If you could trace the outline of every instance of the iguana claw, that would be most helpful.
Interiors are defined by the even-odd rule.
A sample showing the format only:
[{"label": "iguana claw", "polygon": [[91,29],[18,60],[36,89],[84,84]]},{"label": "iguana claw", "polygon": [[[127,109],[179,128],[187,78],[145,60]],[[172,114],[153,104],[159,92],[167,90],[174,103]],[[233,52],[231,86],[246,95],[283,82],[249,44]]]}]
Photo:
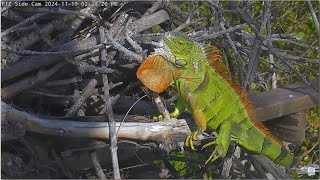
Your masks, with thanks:
[{"label": "iguana claw", "polygon": [[226,152],[223,147],[223,146],[219,140],[219,135],[215,132],[211,133],[215,136],[216,140],[208,143],[203,146],[202,149],[206,148],[212,145],[216,144],[215,148],[211,155],[210,156],[206,161],[205,164],[210,163],[208,162],[212,162],[216,160],[221,157],[224,157],[226,153]]},{"label": "iguana claw", "polygon": [[[215,144],[218,144],[218,141],[212,141],[202,146],[201,150],[206,148]],[[217,140],[218,138],[218,134],[215,132],[211,133],[214,135]]]},{"label": "iguana claw", "polygon": [[216,160],[221,157],[224,157],[225,155],[225,151],[222,145],[223,144],[218,143],[220,144],[217,144],[214,150],[210,156],[205,163],[206,164],[210,162],[212,162]]},{"label": "iguana claw", "polygon": [[[164,116],[161,114],[157,116],[154,116],[152,117],[153,121],[160,121],[164,119]],[[177,116],[176,112],[171,112],[170,115],[170,117],[176,118]]]},{"label": "iguana claw", "polygon": [[195,149],[193,141],[196,140],[198,133],[198,131],[196,131],[192,132],[189,136],[188,135],[185,141],[185,145],[186,147],[190,147],[192,150],[196,150],[196,147]]},{"label": "iguana claw", "polygon": [[152,119],[154,121],[160,121],[164,119],[162,118],[164,118],[162,114],[161,114],[157,116],[153,116]]}]

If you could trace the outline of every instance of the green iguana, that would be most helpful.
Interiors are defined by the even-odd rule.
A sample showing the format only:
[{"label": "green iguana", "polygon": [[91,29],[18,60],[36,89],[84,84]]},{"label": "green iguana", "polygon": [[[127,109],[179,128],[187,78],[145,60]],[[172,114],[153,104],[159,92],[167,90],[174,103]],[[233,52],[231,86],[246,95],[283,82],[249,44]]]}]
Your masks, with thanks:
[{"label": "green iguana", "polygon": [[228,70],[222,61],[218,48],[211,46],[198,43],[181,34],[175,33],[166,33],[162,41],[163,47],[156,49],[154,54],[146,58],[137,71],[137,76],[145,86],[154,91],[159,93],[164,91],[173,82],[179,94],[174,110],[170,115],[177,118],[186,108],[193,114],[194,120],[198,130],[187,137],[185,146],[189,146],[194,150],[193,140],[195,140],[198,132],[205,131],[207,127],[211,128],[214,132],[216,140],[203,146],[205,148],[214,144],[216,145],[211,155],[206,162],[206,164],[226,155],[228,149],[231,141],[233,141],[246,149],[266,156],[276,163],[286,166],[293,166],[298,160],[283,146],[282,142],[272,135],[264,125],[256,120],[253,108],[250,102],[247,98],[246,92],[232,79]]}]

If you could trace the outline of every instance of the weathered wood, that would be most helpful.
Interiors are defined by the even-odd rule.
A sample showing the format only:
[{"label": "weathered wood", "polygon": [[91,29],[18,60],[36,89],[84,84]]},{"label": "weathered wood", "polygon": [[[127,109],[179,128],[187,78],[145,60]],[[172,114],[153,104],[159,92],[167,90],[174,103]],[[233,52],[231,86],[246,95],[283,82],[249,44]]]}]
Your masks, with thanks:
[{"label": "weathered wood", "polygon": [[33,76],[30,76],[26,78],[11,84],[5,87],[1,88],[1,98],[3,99],[7,99],[12,97],[24,91],[33,87],[38,84],[42,83],[43,82],[53,75],[55,73],[61,68],[63,67],[65,63],[63,62],[61,62],[59,63],[47,70],[39,70],[37,74]]},{"label": "weathered wood", "polygon": [[[292,85],[267,91],[257,94],[250,95],[250,98],[253,102],[258,120],[263,121],[269,120],[288,115],[309,109],[313,107],[316,107],[320,105],[320,93],[314,89],[306,85],[302,84],[296,84]],[[310,82],[315,86],[313,87],[319,87],[319,78]]]},{"label": "weathered wood", "polygon": [[[311,88],[304,85],[293,85],[287,88],[281,88],[265,92],[251,97],[255,101],[253,102],[256,106],[257,116],[263,121],[273,119],[272,126],[287,132],[291,131],[291,135],[286,134],[288,137],[284,138],[280,134],[280,138],[287,141],[298,143],[302,141],[304,137],[304,119],[301,113],[297,116],[294,115],[283,117],[284,115],[288,115],[309,109],[316,106],[319,106],[319,93]],[[95,122],[84,122],[41,118],[31,115],[26,112],[18,110],[3,102],[1,103],[2,117],[13,123],[23,123],[29,131],[47,134],[72,137],[108,138],[108,127],[107,123]],[[186,130],[188,127],[186,123],[183,126],[179,127],[168,125],[162,122],[158,122],[161,124],[153,123],[123,123],[119,133],[119,138],[129,138],[138,140],[163,140],[174,134],[186,135],[190,133],[190,130]],[[148,102],[145,108],[146,112],[148,108],[154,108],[151,104],[147,106]],[[316,84],[319,81],[312,81]],[[288,125],[289,122],[294,124]],[[277,130],[273,132],[277,134]],[[117,127],[120,125],[117,122]]]},{"label": "weathered wood", "polygon": [[[2,101],[1,104],[1,119],[13,123],[19,123],[24,125],[28,131],[44,134],[68,137],[97,138],[109,138],[109,126],[107,122],[82,122],[76,121],[71,119],[67,120],[47,119],[38,117],[30,114],[24,111],[19,110],[6,103]],[[191,133],[191,132],[185,120],[178,120],[175,125],[165,123],[161,121],[152,123],[142,123],[128,122],[124,123],[116,122],[116,129],[118,133],[118,137],[126,139],[139,140],[163,141],[167,141],[176,136],[186,136]],[[120,124],[121,124],[121,128],[119,129]]]},{"label": "weathered wood", "polygon": [[160,10],[150,15],[140,19],[132,23],[132,25],[134,25],[135,30],[133,31],[137,32],[141,32],[148,29],[152,27],[168,20],[170,20],[170,18],[168,14],[165,10]]},{"label": "weathered wood", "polygon": [[300,144],[305,140],[306,120],[306,115],[305,111],[301,111],[301,112],[296,113],[278,118],[271,120],[266,122],[266,125],[270,130],[272,132],[278,137],[282,140],[288,142],[295,144]]},{"label": "weathered wood", "polygon": [[[7,80],[15,78],[23,74],[37,69],[44,66],[50,65],[62,60],[63,58],[59,56],[37,56],[35,57],[26,57],[9,67],[1,70],[1,82],[7,81]],[[160,24],[170,19],[166,11],[161,10],[149,16],[138,20],[132,23],[130,27],[133,27],[134,32],[138,33],[148,29],[155,25]],[[55,47],[50,50],[54,51],[69,50],[73,50],[77,49],[80,50],[97,45],[100,38],[98,35],[76,41],[72,41],[59,46]],[[151,21],[150,17],[154,18]]]}]

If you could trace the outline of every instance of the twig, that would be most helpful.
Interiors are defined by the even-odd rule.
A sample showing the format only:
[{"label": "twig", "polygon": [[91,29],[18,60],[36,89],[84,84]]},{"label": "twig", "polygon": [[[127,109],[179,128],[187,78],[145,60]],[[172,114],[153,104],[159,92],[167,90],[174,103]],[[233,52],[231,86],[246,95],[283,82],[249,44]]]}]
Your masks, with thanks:
[{"label": "twig", "polygon": [[[25,73],[41,68],[41,67],[56,63],[62,59],[59,57],[49,56],[37,57],[26,57],[6,69],[1,70],[1,76],[2,76],[1,80],[2,82],[19,76]],[[145,18],[142,18],[132,23],[132,26],[140,27],[134,31],[138,33],[143,31],[157,24],[159,24],[170,19],[168,15],[164,10],[161,10]],[[73,50],[77,49],[81,52],[85,52],[90,51],[91,47],[95,46],[100,43],[97,43],[97,37],[93,36],[88,38],[76,41],[72,41],[56,47],[51,49],[53,51],[69,50]],[[29,41],[31,36],[34,37],[36,36],[38,39],[38,35],[34,35],[36,33],[32,33],[32,35],[28,36],[26,40]],[[46,32],[51,32],[52,25],[45,28]],[[22,42],[23,47],[30,46],[24,41]],[[158,34],[157,38],[161,39],[163,34]],[[56,23],[63,24],[62,19]],[[82,51],[80,49],[89,49]],[[118,30],[117,27],[113,29]],[[71,26],[75,29],[76,27]],[[158,21],[153,21],[156,19]],[[32,39],[33,41],[37,39]],[[138,38],[140,38],[140,34],[139,36]]]},{"label": "twig", "polygon": [[91,160],[94,167],[99,178],[100,179],[107,179],[100,165],[99,161],[97,157],[97,155],[95,151],[94,151],[90,153]]},{"label": "twig", "polygon": [[[259,58],[258,54],[261,49],[260,45],[261,45],[260,41],[256,38],[253,43],[253,45],[250,51],[251,52],[249,56],[248,68],[245,79],[244,86],[247,89],[251,88],[250,87],[250,85],[255,74],[255,72],[259,59]],[[269,19],[271,15],[270,10],[271,3],[269,1],[265,1],[263,13],[262,20],[259,32],[258,36],[259,35],[262,36],[266,27],[267,22]]]},{"label": "twig", "polygon": [[230,154],[230,156],[225,158],[224,158],[222,171],[219,178],[224,179],[229,179],[230,172],[232,165],[232,156],[234,155]]},{"label": "twig", "polygon": [[[103,100],[104,99],[107,109],[107,114],[109,121],[109,134],[111,145],[110,147],[112,159],[112,163],[114,174],[114,179],[121,179],[120,174],[118,161],[117,150],[117,137],[115,125],[114,116],[111,103],[110,98],[109,92],[110,88],[108,84],[108,79],[107,75],[102,75],[103,80],[104,96]],[[108,66],[108,62],[106,58],[107,53],[105,48],[101,50],[101,55],[102,67],[106,67]],[[103,42],[105,41],[105,30],[101,25],[99,29],[100,37],[100,41]],[[109,36],[109,40],[113,40],[115,42],[111,36],[112,35],[107,33],[107,36]]]},{"label": "twig", "polygon": [[73,100],[76,98],[77,98],[77,96],[71,95],[63,95],[48,93],[37,91],[33,91],[35,90],[31,91],[31,93],[37,94],[50,97],[59,98],[63,98]]},{"label": "twig", "polygon": [[[244,74],[242,65],[241,61],[241,57],[235,45],[235,44],[231,38],[229,34],[230,33],[226,33],[225,35],[227,39],[228,43],[229,43],[233,50],[237,61],[238,69],[239,75],[238,73],[239,78],[239,82],[242,87],[244,84]],[[221,26],[222,30],[226,30],[226,28],[224,26],[224,22],[220,22],[220,28]]]},{"label": "twig", "polygon": [[60,153],[63,158],[66,158],[71,156],[76,153],[83,152],[93,151],[104,148],[108,148],[109,146],[109,145],[103,142],[104,143],[89,143],[88,146],[79,148],[74,148],[66,150]]},{"label": "twig", "polygon": [[110,28],[110,30],[109,30],[113,38],[114,37],[122,30],[122,29],[129,15],[126,13],[122,12]]},{"label": "twig", "polygon": [[261,165],[265,170],[266,171],[272,174],[275,178],[280,179],[289,179],[290,177],[283,171],[279,170],[279,167],[276,167],[276,166],[272,161],[261,155],[252,154],[251,157],[257,161],[257,163]]},{"label": "twig", "polygon": [[309,153],[313,151],[313,149],[317,147],[319,143],[320,142],[316,142],[313,146],[313,147],[303,153],[299,158],[301,159],[308,155]]},{"label": "twig", "polygon": [[141,17],[141,18],[146,17],[150,15],[160,8],[162,5],[161,4],[163,0],[157,0],[153,5],[153,6],[148,9]]},{"label": "twig", "polygon": [[47,70],[39,70],[37,74],[38,75],[28,77],[15,83],[9,85],[2,88],[1,89],[1,95],[3,99],[6,99],[14,96],[19,93],[20,93],[25,90],[32,88],[32,87],[37,85],[42,82],[43,82],[57,72],[60,68],[64,66],[65,62],[61,62],[52,67],[51,69]]},{"label": "twig", "polygon": [[94,49],[97,49],[102,48],[102,44],[101,44],[91,47],[85,48],[87,49],[73,50],[62,51],[54,52],[40,52],[36,51],[24,50],[16,48],[10,47],[9,45],[3,44],[2,45],[2,49],[8,51],[13,52],[20,55],[72,55],[77,54],[83,52],[90,51]]},{"label": "twig", "polygon": [[82,16],[96,20],[98,20],[97,16],[94,15],[86,12],[78,11],[69,10],[55,7],[50,8],[46,8],[38,7],[39,8],[35,8],[31,11],[41,13],[63,14],[72,15]]},{"label": "twig", "polygon": [[111,36],[110,31],[107,31],[106,33],[106,37],[108,41],[113,47],[122,52],[131,58],[139,62],[142,62],[143,58],[143,57],[129,50],[117,42],[116,43],[115,39]]},{"label": "twig", "polygon": [[70,172],[68,168],[66,168],[61,159],[56,153],[57,152],[53,149],[52,148],[51,152],[56,162],[66,177],[71,178],[69,179],[73,179],[74,177],[71,172]]},{"label": "twig", "polygon": [[[12,46],[15,50],[17,48],[22,50],[31,46],[37,42],[42,38],[40,37],[38,32],[32,32],[28,34],[15,41],[10,42],[11,48]],[[45,33],[50,34],[55,30],[56,24],[63,24],[68,21],[71,20],[72,20],[76,17],[70,16],[65,16],[61,18],[54,20],[42,27],[40,31]],[[20,57],[16,54],[9,54],[10,63],[14,63],[20,59]],[[54,62],[55,63],[58,61]]]},{"label": "twig", "polygon": [[74,62],[75,64],[78,68],[79,73],[82,74],[86,73],[87,72],[95,72],[103,74],[114,73],[114,70],[110,68],[104,67],[98,67],[94,65],[89,65],[88,63],[84,62],[75,62],[77,61]]},{"label": "twig", "polygon": [[139,20],[132,22],[134,23],[128,24],[128,30],[130,30],[134,33],[133,34],[140,32],[141,32],[150,28],[154,26],[162,23],[166,21],[170,20],[170,18],[168,14],[165,10],[160,10],[148,16],[139,19]]},{"label": "twig", "polygon": [[[126,31],[125,30],[125,35],[126,39],[135,50],[136,52],[141,53],[143,50],[143,48],[137,43],[133,40],[131,38],[129,35],[130,34]],[[131,20],[132,22],[132,19],[128,20],[130,21]]]},{"label": "twig", "polygon": [[[74,33],[81,25],[85,18],[84,16],[78,16],[75,20],[68,24],[69,26],[66,31],[58,35],[58,42],[57,40],[56,44],[60,44],[70,39],[70,38]],[[80,10],[80,12],[91,14],[93,14],[99,7],[100,6],[89,5],[89,6]]]},{"label": "twig", "polygon": [[45,13],[38,13],[40,14],[36,14],[30,17],[29,17],[21,22],[11,27],[3,32],[2,32],[1,36],[3,37],[7,35],[12,32],[16,31],[17,29],[30,23],[32,23],[39,18],[47,14]]},{"label": "twig", "polygon": [[160,96],[158,96],[155,98],[155,102],[161,114],[163,114],[164,119],[162,120],[165,122],[174,123],[174,122],[173,118],[170,117],[170,113],[169,112],[165,107],[161,100]]},{"label": "twig", "polygon": [[[276,89],[277,88],[277,84],[276,73],[275,71],[270,72],[272,73],[271,78],[271,83],[272,89]],[[266,25],[268,34],[268,36],[269,38],[272,34],[272,30],[271,25],[270,18],[269,18]],[[273,69],[274,67],[275,62],[274,60],[274,56],[270,53],[269,52],[269,57],[270,69]],[[271,44],[272,46],[272,41]],[[271,12],[270,13],[271,15]]]},{"label": "twig", "polygon": [[87,99],[88,98],[93,94],[95,87],[97,84],[97,80],[95,79],[91,79],[87,85],[83,90],[80,96],[78,97],[76,101],[68,111],[65,116],[67,117],[74,116],[79,109],[82,105]]},{"label": "twig", "polygon": [[318,32],[319,37],[320,35],[320,27],[319,22],[314,10],[310,1],[311,0],[306,0],[306,2],[307,4],[312,17]]},{"label": "twig", "polygon": [[109,84],[110,90],[114,88],[122,85],[123,83],[124,82],[119,82],[115,83],[111,82]]},{"label": "twig", "polygon": [[[150,163],[146,163],[137,165],[126,167],[120,169],[121,171],[135,168],[145,166],[150,166]],[[113,173],[114,172],[110,172],[106,173],[106,175],[109,175]]]},{"label": "twig", "polygon": [[145,95],[143,96],[136,101],[135,100],[134,105],[133,103],[131,107],[130,107],[121,121],[118,129],[116,134],[118,135],[119,131],[121,127],[121,125],[124,121],[127,116],[132,108],[142,99],[148,95]]},{"label": "twig", "polygon": [[232,158],[235,163],[233,164],[240,169],[241,173],[245,174],[246,177],[251,179],[255,179],[258,177],[256,177],[245,167],[244,166],[241,162],[237,157],[233,155]]},{"label": "twig", "polygon": [[164,9],[166,9],[171,15],[171,17],[177,18],[179,21],[184,22],[186,21],[188,17],[186,13],[183,11],[176,5],[171,2],[165,2],[163,3]]},{"label": "twig", "polygon": [[198,22],[200,20],[192,21],[192,23],[189,16],[186,21],[182,24],[173,30],[173,32],[177,32],[180,31],[185,28],[194,23]]},{"label": "twig", "polygon": [[52,86],[56,86],[68,84],[74,83],[82,81],[82,77],[81,76],[78,76],[70,78],[54,81],[48,82],[44,85],[48,87]]},{"label": "twig", "polygon": [[138,42],[143,43],[147,41],[147,42],[154,41],[160,41],[164,35],[164,33],[153,33],[149,34],[136,34],[131,37]]},{"label": "twig", "polygon": [[249,25],[256,35],[265,46],[269,49],[271,53],[279,58],[281,62],[285,65],[291,70],[298,75],[299,78],[307,85],[318,91],[318,87],[314,87],[305,77],[305,76],[295,69],[295,67],[293,66],[284,59],[279,52],[275,50],[271,44],[267,41],[265,37],[261,36],[256,28],[256,24],[251,16],[248,15],[246,11],[242,11],[237,5],[234,1],[230,4],[237,10],[240,15]]},{"label": "twig", "polygon": [[235,69],[234,67],[232,58],[227,48],[224,48],[224,51],[223,51],[226,57],[228,64],[228,68],[230,71],[232,79],[233,78],[237,77],[236,76]]},{"label": "twig", "polygon": [[[74,60],[79,61],[80,61],[86,58],[87,57],[91,56],[97,53],[98,51],[99,53],[99,49],[94,49],[88,52],[84,53],[83,53],[74,57]],[[106,46],[106,48],[110,48],[112,46]],[[96,55],[95,57],[97,57]]]},{"label": "twig", "polygon": [[312,46],[307,44],[297,42],[293,40],[280,38],[276,37],[271,37],[273,36],[269,37],[268,36],[267,40],[272,42],[273,41],[282,41],[282,42],[294,44],[305,48],[311,48],[309,49],[319,50],[319,47]]},{"label": "twig", "polygon": [[282,57],[283,58],[285,58],[295,61],[302,63],[311,63],[320,64],[320,59],[311,59],[298,56],[295,56],[279,52],[278,51],[278,55]]},{"label": "twig", "polygon": [[197,41],[201,41],[211,39],[213,39],[219,36],[224,35],[224,34],[233,32],[246,26],[248,25],[245,23],[231,27],[227,29],[221,30],[223,31],[215,32],[212,34],[207,35],[203,35],[194,39]]},{"label": "twig", "polygon": [[264,179],[268,179],[266,175],[266,173],[262,168],[260,164],[252,157],[251,153],[247,153],[251,161],[253,166],[259,175],[259,178]]}]

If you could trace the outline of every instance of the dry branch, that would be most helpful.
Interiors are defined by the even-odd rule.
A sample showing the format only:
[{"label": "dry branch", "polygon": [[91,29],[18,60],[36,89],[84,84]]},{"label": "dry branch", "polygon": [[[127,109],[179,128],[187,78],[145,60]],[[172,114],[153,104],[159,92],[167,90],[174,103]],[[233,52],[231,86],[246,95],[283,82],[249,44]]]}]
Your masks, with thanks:
[{"label": "dry branch", "polygon": [[91,152],[90,155],[92,163],[93,164],[97,174],[100,180],[101,179],[107,179],[101,167],[98,159],[97,156],[96,152]]},{"label": "dry branch", "polygon": [[77,112],[81,106],[87,99],[88,98],[94,93],[95,88],[97,84],[97,80],[95,79],[91,79],[87,85],[83,90],[81,94],[77,99],[75,103],[69,109],[66,115],[67,117],[74,116]]},{"label": "dry branch", "polygon": [[12,84],[3,88],[1,88],[1,95],[2,99],[6,99],[14,96],[17,94],[22,92],[23,91],[33,87],[43,82],[59,70],[65,63],[63,62],[61,62],[52,67],[51,69],[47,70],[38,70],[40,71],[36,74],[38,75],[28,77],[22,80]]},{"label": "dry branch", "polygon": [[[103,82],[103,86],[104,94],[103,99],[106,105],[107,115],[107,116],[109,120],[109,134],[111,145],[110,149],[112,157],[112,162],[114,174],[114,179],[121,179],[120,175],[118,159],[117,150],[118,149],[117,142],[117,136],[116,132],[114,116],[112,104],[111,103],[109,81],[107,75],[102,75]],[[108,62],[106,57],[107,53],[106,49],[102,49],[101,52],[101,61],[102,67],[108,67]],[[99,28],[100,37],[100,41],[103,42],[105,41],[105,30],[101,25]],[[107,34],[107,37],[112,38],[110,34],[109,33],[109,37]]]},{"label": "dry branch", "polygon": [[[41,56],[37,57],[27,57],[7,68],[2,70],[1,73],[2,78],[1,80],[2,82],[19,76],[23,74],[40,68],[44,66],[50,65],[62,60],[62,58],[58,56]],[[130,26],[136,28],[132,28],[136,34],[148,29],[155,25],[160,24],[170,19],[168,15],[165,10],[161,10],[149,16],[145,17],[133,22]],[[98,45],[99,37],[94,36],[88,38],[70,42],[55,47],[50,50],[53,51],[59,51],[63,50],[66,51],[71,50],[75,51],[76,50],[80,52],[88,51],[94,46]],[[50,27],[50,30],[51,26],[47,25]],[[50,32],[52,31],[45,31]],[[27,46],[22,46],[25,47]]]},{"label": "dry branch", "polygon": [[[109,139],[109,127],[108,123],[104,122],[82,122],[76,121],[76,118],[71,118],[67,120],[62,120],[51,118],[41,118],[21,110],[19,110],[8,104],[2,101],[1,104],[1,120],[13,123],[18,123],[24,125],[28,131],[39,133],[43,134],[61,136],[65,137],[88,138],[94,138]],[[136,140],[149,141],[147,140],[161,142],[168,141],[172,138],[186,136],[191,133],[191,132],[185,120],[180,118],[174,125],[165,123],[161,121],[160,122],[146,123],[124,122],[121,126],[118,132],[118,138]],[[116,122],[115,128],[118,129],[121,122]],[[132,119],[130,119],[126,121],[136,121]],[[116,121],[120,121],[120,119],[116,119]]]}]

